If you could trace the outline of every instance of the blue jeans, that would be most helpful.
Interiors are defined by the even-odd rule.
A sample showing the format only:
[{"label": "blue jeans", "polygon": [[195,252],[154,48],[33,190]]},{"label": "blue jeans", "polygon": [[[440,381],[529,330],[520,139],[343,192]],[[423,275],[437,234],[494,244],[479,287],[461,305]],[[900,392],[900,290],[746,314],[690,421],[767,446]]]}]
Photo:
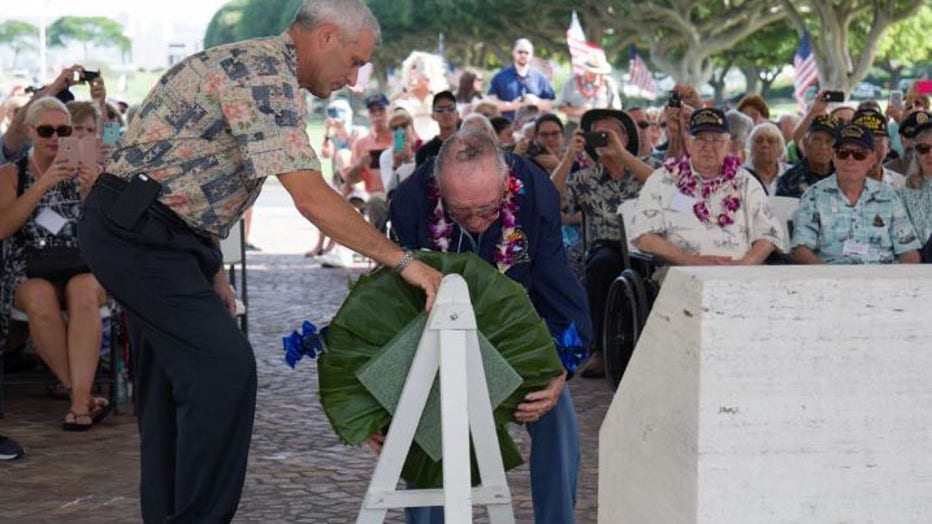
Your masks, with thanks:
[{"label": "blue jeans", "polygon": [[[567,383],[563,389],[555,408],[538,421],[526,425],[531,441],[531,453],[529,463],[535,524],[572,524],[576,522],[575,512],[580,453],[578,422]],[[443,524],[443,507],[410,508],[405,511],[407,524]]]}]

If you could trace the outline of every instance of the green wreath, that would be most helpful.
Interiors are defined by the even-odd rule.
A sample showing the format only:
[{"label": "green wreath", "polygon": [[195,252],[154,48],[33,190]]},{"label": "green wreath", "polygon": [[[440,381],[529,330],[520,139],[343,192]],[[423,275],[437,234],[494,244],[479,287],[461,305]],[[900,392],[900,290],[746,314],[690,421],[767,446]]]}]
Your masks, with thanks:
[{"label": "green wreath", "polygon": [[[356,377],[356,373],[402,330],[423,312],[425,298],[421,290],[409,285],[386,267],[370,275],[361,277],[331,322],[327,336],[327,350],[319,356],[318,365],[321,404],[336,433],[344,443],[358,446],[390,423],[391,415]],[[445,274],[458,273],[467,281],[479,331],[523,379],[520,386],[500,404],[493,411],[505,469],[513,469],[524,461],[505,428],[505,424],[513,421],[513,413],[526,394],[544,388],[551,379],[561,374],[563,367],[546,325],[534,309],[524,289],[518,284],[500,273],[490,264],[473,254],[425,252],[417,253],[417,258]],[[402,477],[419,489],[442,486],[442,461],[435,461],[415,442],[403,466]],[[473,480],[478,483],[478,470],[473,456]]]}]

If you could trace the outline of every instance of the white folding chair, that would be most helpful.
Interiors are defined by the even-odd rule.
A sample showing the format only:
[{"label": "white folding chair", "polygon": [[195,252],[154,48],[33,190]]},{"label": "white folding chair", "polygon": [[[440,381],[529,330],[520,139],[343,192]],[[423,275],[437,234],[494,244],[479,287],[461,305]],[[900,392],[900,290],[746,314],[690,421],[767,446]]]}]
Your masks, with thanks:
[{"label": "white folding chair", "polygon": [[[245,229],[245,221],[241,220],[232,227],[228,238],[220,240],[220,247],[223,259],[223,265],[227,269],[229,282],[236,292],[236,315],[240,322],[241,329],[248,337],[248,309],[247,286]],[[236,265],[240,267],[238,280],[237,278]]]}]

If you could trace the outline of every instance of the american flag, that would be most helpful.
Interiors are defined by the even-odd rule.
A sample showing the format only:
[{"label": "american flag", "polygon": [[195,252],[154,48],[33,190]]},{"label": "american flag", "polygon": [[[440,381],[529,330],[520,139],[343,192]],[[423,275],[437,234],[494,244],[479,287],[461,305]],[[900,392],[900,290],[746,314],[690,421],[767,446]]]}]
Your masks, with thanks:
[{"label": "american flag", "polygon": [[575,10],[572,13],[572,17],[570,25],[566,33],[567,43],[571,57],[571,61],[574,74],[581,74],[584,72],[582,66],[590,58],[594,59],[593,62],[600,63],[605,63],[605,53],[603,48],[587,40],[584,33]]},{"label": "american flag", "polygon": [[633,44],[630,48],[629,83],[639,88],[647,98],[656,98],[656,87],[651,73],[646,64],[637,51]]},{"label": "american flag", "polygon": [[806,108],[805,91],[811,86],[816,84],[818,80],[818,69],[815,54],[812,49],[808,31],[804,31],[802,39],[794,57],[795,82],[794,95],[800,110],[804,111]]}]

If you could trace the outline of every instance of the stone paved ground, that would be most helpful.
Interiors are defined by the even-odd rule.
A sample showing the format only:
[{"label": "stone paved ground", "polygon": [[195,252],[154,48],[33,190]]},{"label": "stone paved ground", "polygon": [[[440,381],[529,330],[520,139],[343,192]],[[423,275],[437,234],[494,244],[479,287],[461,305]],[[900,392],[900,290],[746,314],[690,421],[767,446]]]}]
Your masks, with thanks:
[{"label": "stone paved ground", "polygon": [[[275,523],[280,522],[337,523],[353,522],[375,461],[369,449],[342,446],[334,435],[316,399],[316,364],[303,360],[293,372],[282,360],[280,338],[306,318],[319,324],[332,316],[347,293],[347,280],[354,272],[338,269],[326,269],[298,254],[281,254],[295,249],[294,235],[313,231],[279,209],[258,209],[254,241],[266,251],[249,257],[250,337],[256,352],[259,377],[258,408],[246,484],[235,522]],[[138,522],[138,437],[132,412],[110,417],[105,423],[85,434],[65,433],[59,427],[67,404],[45,398],[43,389],[7,386],[7,417],[0,420],[0,434],[17,438],[30,452],[22,461],[0,462],[0,522],[34,523],[55,522],[84,523]],[[573,380],[571,386],[581,425],[583,459],[579,491],[578,514],[580,523],[596,523],[598,430],[611,398],[605,382]],[[517,522],[533,522],[526,465],[509,473]],[[523,428],[514,428],[513,434],[526,454],[528,440]],[[390,513],[389,522],[403,522],[399,512]],[[306,248],[310,248],[312,237],[306,236]],[[476,521],[484,522],[482,511]]]}]

